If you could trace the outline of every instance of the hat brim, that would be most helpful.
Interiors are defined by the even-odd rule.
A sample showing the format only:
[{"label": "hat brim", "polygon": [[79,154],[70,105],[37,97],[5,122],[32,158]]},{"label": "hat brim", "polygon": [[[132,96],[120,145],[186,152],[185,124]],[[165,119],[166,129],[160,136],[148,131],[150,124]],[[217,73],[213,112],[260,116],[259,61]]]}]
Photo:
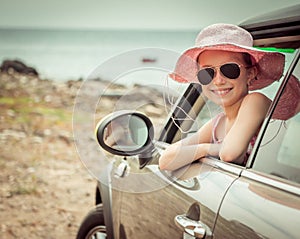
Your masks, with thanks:
[{"label": "hat brim", "polygon": [[300,84],[298,79],[293,75],[291,75],[285,88],[276,107],[274,112],[272,116],[273,119],[286,120],[292,117],[298,113],[299,113],[300,107]]},{"label": "hat brim", "polygon": [[275,81],[279,80],[283,73],[285,61],[285,57],[283,54],[276,52],[272,52],[260,50],[252,47],[248,47],[225,43],[223,44],[208,46],[191,48],[187,50],[180,56],[178,60],[174,72],[169,76],[178,82],[189,83],[199,83],[197,77],[198,67],[198,63],[197,63],[199,55],[204,51],[211,50],[228,51],[233,52],[246,53],[250,54],[253,58],[258,69],[258,74],[256,78],[257,80],[253,81],[249,87],[249,90],[255,90],[263,88],[271,84]]}]

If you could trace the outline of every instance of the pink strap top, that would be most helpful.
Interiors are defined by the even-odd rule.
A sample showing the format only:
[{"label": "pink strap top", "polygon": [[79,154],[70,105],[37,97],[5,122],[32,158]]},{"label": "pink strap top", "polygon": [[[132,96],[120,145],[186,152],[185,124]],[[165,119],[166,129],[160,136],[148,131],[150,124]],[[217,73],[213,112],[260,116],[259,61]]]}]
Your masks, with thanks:
[{"label": "pink strap top", "polygon": [[216,116],[213,121],[212,139],[212,143],[215,144],[223,143],[222,142],[222,140],[218,140],[216,136],[216,130],[220,120],[221,120],[222,117],[224,117],[224,113],[222,113],[224,112],[220,113],[217,115]]},{"label": "pink strap top", "polygon": [[[219,123],[223,116],[224,118],[225,114],[222,112],[223,113],[219,113],[214,119],[213,122],[212,139],[212,143],[214,144],[218,144],[222,143],[223,140],[221,140],[217,139],[216,134],[216,130]],[[242,166],[245,166],[247,162],[248,158],[250,154],[253,149],[255,142],[257,138],[257,135],[254,135],[250,141],[248,147],[244,160],[242,164]]]}]

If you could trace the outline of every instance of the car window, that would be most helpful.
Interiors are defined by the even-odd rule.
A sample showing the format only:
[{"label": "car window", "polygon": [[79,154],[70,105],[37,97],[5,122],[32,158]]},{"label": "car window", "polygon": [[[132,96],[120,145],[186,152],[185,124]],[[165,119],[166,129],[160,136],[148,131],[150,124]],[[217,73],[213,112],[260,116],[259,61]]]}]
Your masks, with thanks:
[{"label": "car window", "polygon": [[[256,158],[253,165],[253,169],[261,172],[269,174],[295,182],[300,183],[300,149],[299,145],[300,123],[300,113],[285,121],[279,120],[272,120],[270,121],[262,141],[259,148]],[[299,79],[300,73],[300,67],[298,63],[293,73],[293,75]]]}]

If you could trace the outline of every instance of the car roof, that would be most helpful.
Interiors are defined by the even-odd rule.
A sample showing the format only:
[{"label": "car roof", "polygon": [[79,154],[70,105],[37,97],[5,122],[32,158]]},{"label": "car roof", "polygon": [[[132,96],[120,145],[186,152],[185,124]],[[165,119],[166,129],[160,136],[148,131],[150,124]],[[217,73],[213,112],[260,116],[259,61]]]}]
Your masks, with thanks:
[{"label": "car roof", "polygon": [[300,48],[300,4],[284,8],[270,12],[248,19],[239,24],[242,27],[247,30],[252,34],[254,41],[254,45],[259,46],[271,46],[285,48]]}]

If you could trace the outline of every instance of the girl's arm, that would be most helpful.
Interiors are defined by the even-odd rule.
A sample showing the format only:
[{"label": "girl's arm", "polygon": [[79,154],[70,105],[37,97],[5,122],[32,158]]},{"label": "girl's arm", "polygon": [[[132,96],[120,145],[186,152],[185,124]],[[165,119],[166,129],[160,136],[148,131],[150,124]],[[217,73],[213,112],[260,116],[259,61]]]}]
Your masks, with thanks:
[{"label": "girl's arm", "polygon": [[190,137],[184,139],[172,144],[164,151],[159,160],[159,165],[160,169],[165,170],[174,170],[191,163],[196,160],[209,154],[215,156],[219,155],[220,145],[215,144],[211,144],[212,126],[212,120],[211,120],[201,127],[198,132]]},{"label": "girl's arm", "polygon": [[259,130],[268,110],[272,101],[262,94],[257,92],[249,94],[244,98],[239,110],[237,117],[233,125],[225,137],[219,155],[222,161],[233,162],[241,163],[247,150],[249,143],[252,138]]}]

